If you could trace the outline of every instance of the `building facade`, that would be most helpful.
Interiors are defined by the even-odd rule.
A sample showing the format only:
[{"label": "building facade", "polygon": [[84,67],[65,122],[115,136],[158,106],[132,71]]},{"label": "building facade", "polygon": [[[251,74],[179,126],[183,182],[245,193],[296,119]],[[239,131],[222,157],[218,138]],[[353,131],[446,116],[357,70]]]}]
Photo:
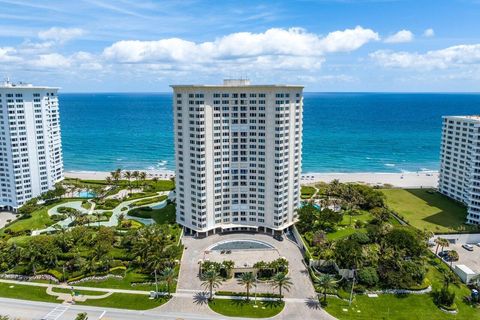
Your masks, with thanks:
[{"label": "building facade", "polygon": [[185,227],[187,231],[204,235],[224,231],[248,230],[273,233],[281,231],[291,226],[296,220],[296,210],[300,202],[300,186],[302,147],[302,131],[303,87],[287,85],[250,85],[247,80],[225,80],[223,85],[173,85],[173,103],[176,161],[176,176],[177,222]]},{"label": "building facade", "polygon": [[41,194],[54,187],[55,183],[63,179],[63,165],[60,128],[59,109],[57,94],[58,88],[35,86],[24,84],[16,84],[6,81],[0,84],[0,105],[1,109],[0,118],[0,207],[9,210],[15,210],[28,200]]},{"label": "building facade", "polygon": [[466,205],[468,209],[467,223],[472,224],[480,224],[480,116],[445,116],[443,120],[441,151],[441,159],[439,181],[439,191],[443,194]]}]

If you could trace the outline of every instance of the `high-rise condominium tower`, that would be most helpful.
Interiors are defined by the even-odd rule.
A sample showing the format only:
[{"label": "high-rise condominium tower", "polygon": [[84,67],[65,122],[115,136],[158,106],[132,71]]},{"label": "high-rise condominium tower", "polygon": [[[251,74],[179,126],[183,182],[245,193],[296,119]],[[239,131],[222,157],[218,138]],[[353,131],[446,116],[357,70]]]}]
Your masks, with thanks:
[{"label": "high-rise condominium tower", "polygon": [[61,142],[59,112],[57,94],[58,88],[54,88],[21,84],[15,84],[8,81],[0,84],[0,105],[1,109],[0,118],[0,208],[14,210],[30,199],[39,195],[53,187],[55,183],[63,178],[63,166]]},{"label": "high-rise condominium tower", "polygon": [[173,105],[176,157],[177,222],[185,227],[189,231],[204,235],[222,231],[246,230],[268,232],[284,230],[295,222],[296,214],[295,209],[299,206],[302,144],[302,86],[290,85],[250,85],[247,80],[225,80],[223,85],[174,85]]},{"label": "high-rise condominium tower", "polygon": [[467,205],[468,209],[467,223],[474,224],[480,224],[480,116],[445,116],[443,122],[441,152],[441,160],[439,184],[439,191],[448,196]]}]

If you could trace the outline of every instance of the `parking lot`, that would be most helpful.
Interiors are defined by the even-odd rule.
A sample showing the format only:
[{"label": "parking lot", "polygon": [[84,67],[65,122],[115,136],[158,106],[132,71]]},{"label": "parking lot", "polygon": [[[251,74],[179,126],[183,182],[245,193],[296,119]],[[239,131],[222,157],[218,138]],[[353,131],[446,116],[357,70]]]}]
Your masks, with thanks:
[{"label": "parking lot", "polygon": [[[473,251],[469,251],[462,247],[463,243],[450,243],[449,247],[444,248],[444,250],[454,250],[458,253],[459,257],[458,261],[453,261],[453,268],[457,265],[465,265],[469,268],[476,273],[480,273],[480,247],[475,244],[472,244],[473,248]],[[435,247],[432,247],[432,251],[435,252]]]}]

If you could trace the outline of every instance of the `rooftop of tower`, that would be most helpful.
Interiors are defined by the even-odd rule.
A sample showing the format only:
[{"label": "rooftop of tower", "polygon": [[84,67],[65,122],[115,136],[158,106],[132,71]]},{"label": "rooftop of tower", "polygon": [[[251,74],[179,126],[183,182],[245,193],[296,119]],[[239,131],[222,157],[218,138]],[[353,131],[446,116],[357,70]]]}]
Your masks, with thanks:
[{"label": "rooftop of tower", "polygon": [[222,88],[235,87],[256,88],[260,88],[264,87],[269,88],[284,87],[295,88],[299,88],[299,89],[304,87],[303,85],[299,85],[277,84],[264,84],[252,85],[248,79],[224,79],[223,84],[195,84],[175,85],[171,85],[172,88]]},{"label": "rooftop of tower", "polygon": [[48,89],[55,90],[60,89],[59,87],[39,86],[34,85],[32,84],[21,82],[16,83],[12,82],[7,78],[2,82],[0,82],[0,89]]},{"label": "rooftop of tower", "polygon": [[471,120],[480,121],[480,115],[460,115],[456,116],[444,116],[444,118],[452,119],[467,120]]}]

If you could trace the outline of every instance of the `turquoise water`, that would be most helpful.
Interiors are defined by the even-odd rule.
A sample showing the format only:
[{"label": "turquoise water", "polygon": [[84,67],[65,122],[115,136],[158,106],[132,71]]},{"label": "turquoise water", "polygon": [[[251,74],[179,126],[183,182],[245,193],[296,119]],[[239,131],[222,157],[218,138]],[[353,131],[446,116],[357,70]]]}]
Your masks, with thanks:
[{"label": "turquoise water", "polygon": [[[442,115],[461,114],[480,114],[480,94],[399,94],[367,93],[306,93],[304,101],[304,123],[303,172],[394,172],[428,170],[438,170]],[[60,94],[60,103],[65,170],[112,170],[118,167],[129,169],[174,169],[171,94]]]},{"label": "turquoise water", "polygon": [[85,191],[80,191],[78,194],[79,197],[82,198],[93,198],[97,195],[93,192]]},{"label": "turquoise water", "polygon": [[259,249],[271,249],[274,247],[266,243],[258,241],[244,240],[231,240],[233,241],[228,241],[216,244],[216,245],[211,248],[211,250],[238,250]]}]

